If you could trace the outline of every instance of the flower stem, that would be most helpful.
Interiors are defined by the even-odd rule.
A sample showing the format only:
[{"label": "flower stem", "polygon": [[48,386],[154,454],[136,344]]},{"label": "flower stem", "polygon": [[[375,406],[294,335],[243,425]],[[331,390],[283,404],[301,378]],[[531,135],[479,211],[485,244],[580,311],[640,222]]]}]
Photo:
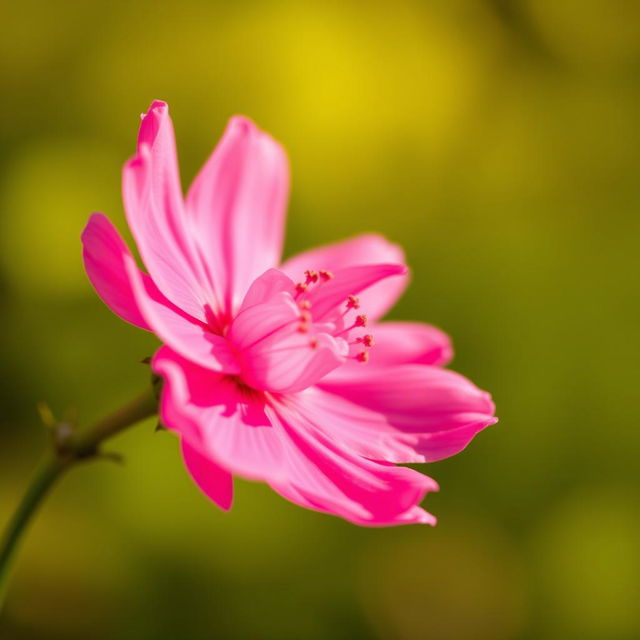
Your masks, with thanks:
[{"label": "flower stem", "polygon": [[42,501],[55,482],[65,470],[82,461],[101,458],[99,448],[102,442],[133,424],[153,415],[157,412],[157,397],[151,388],[125,406],[99,420],[88,428],[69,433],[67,425],[60,425],[53,435],[54,450],[45,457],[6,528],[0,547],[0,612],[5,599],[11,566],[17,548],[26,529]]}]

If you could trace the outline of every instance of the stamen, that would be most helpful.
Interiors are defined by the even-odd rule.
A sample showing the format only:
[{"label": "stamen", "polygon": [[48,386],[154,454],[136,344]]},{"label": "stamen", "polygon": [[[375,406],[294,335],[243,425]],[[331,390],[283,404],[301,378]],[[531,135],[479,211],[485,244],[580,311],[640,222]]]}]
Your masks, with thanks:
[{"label": "stamen", "polygon": [[347,299],[347,304],[346,302],[347,309],[358,309],[360,308],[360,304],[359,300],[356,296],[352,295],[349,295]]},{"label": "stamen", "polygon": [[317,272],[314,270],[306,270],[304,273],[306,280],[305,279],[306,284],[316,283],[317,282],[319,277]]},{"label": "stamen", "polygon": [[300,323],[298,327],[298,332],[304,333],[308,332],[312,322],[312,317],[311,313],[307,310],[302,310],[299,317]]},{"label": "stamen", "polygon": [[[366,326],[367,320],[366,315],[360,315],[356,317],[355,321],[352,325],[345,327],[341,330],[334,334],[335,336],[339,336],[349,332],[350,331],[355,328],[362,327]],[[355,342],[362,342],[364,338],[357,338]]]},{"label": "stamen", "polygon": [[318,339],[314,337],[310,339],[309,344],[310,348],[314,349],[314,350],[318,348]]},{"label": "stamen", "polygon": [[369,358],[369,353],[366,351],[362,351],[356,355],[356,360],[359,362],[364,363],[368,362]]},{"label": "stamen", "polygon": [[372,334],[365,334],[364,336],[360,336],[350,343],[348,344],[362,344],[366,347],[371,347],[376,344],[374,338]]},{"label": "stamen", "polygon": [[321,278],[325,281],[326,281],[330,280],[334,278],[334,274],[330,271],[324,270],[319,270],[319,274]]},{"label": "stamen", "polygon": [[355,322],[354,326],[359,327],[365,327],[367,324],[367,316],[364,314],[357,316]]},{"label": "stamen", "polygon": [[308,310],[311,308],[311,302],[308,300],[303,300],[298,303],[298,305],[301,309]]},{"label": "stamen", "polygon": [[297,295],[300,295],[306,292],[308,285],[305,283],[300,282],[295,285],[295,289],[297,293]]}]

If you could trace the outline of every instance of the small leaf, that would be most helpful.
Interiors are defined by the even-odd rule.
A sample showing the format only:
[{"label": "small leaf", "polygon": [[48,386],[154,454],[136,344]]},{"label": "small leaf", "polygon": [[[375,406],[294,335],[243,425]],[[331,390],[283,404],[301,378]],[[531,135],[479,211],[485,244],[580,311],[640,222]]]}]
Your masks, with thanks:
[{"label": "small leaf", "polygon": [[39,402],[37,405],[37,409],[41,420],[47,428],[52,429],[57,426],[57,422],[53,413],[49,406],[44,402]]}]

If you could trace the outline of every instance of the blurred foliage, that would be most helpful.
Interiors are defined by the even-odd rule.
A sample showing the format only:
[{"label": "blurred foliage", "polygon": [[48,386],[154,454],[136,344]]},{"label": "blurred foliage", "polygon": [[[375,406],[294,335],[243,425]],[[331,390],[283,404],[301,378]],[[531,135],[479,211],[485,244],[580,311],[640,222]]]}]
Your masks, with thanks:
[{"label": "blurred foliage", "polygon": [[437,528],[364,529],[292,506],[261,485],[238,481],[235,508],[223,515],[196,491],[182,468],[174,438],[145,424],[110,445],[127,456],[124,468],[104,463],[79,468],[59,485],[25,541],[0,635],[5,640],[153,639],[502,639],[627,640],[640,637],[640,531],[637,462],[640,434],[637,422],[638,295],[630,285],[639,265],[640,4],[621,0],[484,0],[302,3],[285,1],[220,3],[202,0],[93,3],[27,1],[3,3],[0,39],[0,286],[1,384],[0,522],[7,517],[46,442],[35,408],[44,399],[58,412],[74,406],[86,421],[128,399],[147,383],[148,370],[137,362],[154,351],[156,339],[119,321],[95,297],[81,269],[79,235],[90,210],[103,210],[124,230],[119,181],[121,165],[133,150],[138,116],[155,97],[169,101],[175,122],[184,183],[188,184],[233,113],[246,113],[285,143],[294,174],[287,249],[293,251],[365,230],[379,230],[405,246],[415,279],[393,316],[437,323],[453,336],[457,350],[454,367],[494,394],[501,420],[459,456],[427,468],[443,489],[425,503],[441,520]]}]

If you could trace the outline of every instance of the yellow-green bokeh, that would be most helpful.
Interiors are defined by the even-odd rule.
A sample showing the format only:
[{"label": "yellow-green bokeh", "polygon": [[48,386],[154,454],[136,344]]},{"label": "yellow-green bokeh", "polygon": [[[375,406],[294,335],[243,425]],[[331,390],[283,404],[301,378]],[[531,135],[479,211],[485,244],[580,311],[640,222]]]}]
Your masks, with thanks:
[{"label": "yellow-green bokeh", "polygon": [[248,115],[285,143],[293,166],[287,253],[363,231],[380,230],[406,248],[414,279],[393,317],[433,322],[452,334],[457,353],[453,366],[493,393],[501,420],[458,457],[426,468],[442,486],[424,505],[439,517],[439,527],[367,530],[292,506],[263,486],[239,481],[234,509],[224,515],[202,497],[184,473],[174,438],[145,423],[109,445],[126,456],[126,465],[94,464],[76,470],[58,486],[25,540],[0,632],[2,640],[310,639],[631,640],[640,636],[640,578],[637,453],[640,439],[636,409],[640,331],[638,295],[640,174],[640,9],[632,2],[597,0],[562,2],[485,0],[364,2],[87,2],[27,0],[3,5],[0,22],[0,323],[2,370],[0,425],[0,523],[4,523],[47,440],[34,409],[44,399],[59,414],[72,407],[87,421],[128,399],[147,383],[148,370],[138,362],[158,344],[153,337],[119,321],[96,298],[82,271],[78,236],[90,211],[103,210],[124,231],[119,182],[121,165],[133,151],[139,115],[153,98],[168,100],[176,127],[183,180],[188,184],[234,112]]}]

